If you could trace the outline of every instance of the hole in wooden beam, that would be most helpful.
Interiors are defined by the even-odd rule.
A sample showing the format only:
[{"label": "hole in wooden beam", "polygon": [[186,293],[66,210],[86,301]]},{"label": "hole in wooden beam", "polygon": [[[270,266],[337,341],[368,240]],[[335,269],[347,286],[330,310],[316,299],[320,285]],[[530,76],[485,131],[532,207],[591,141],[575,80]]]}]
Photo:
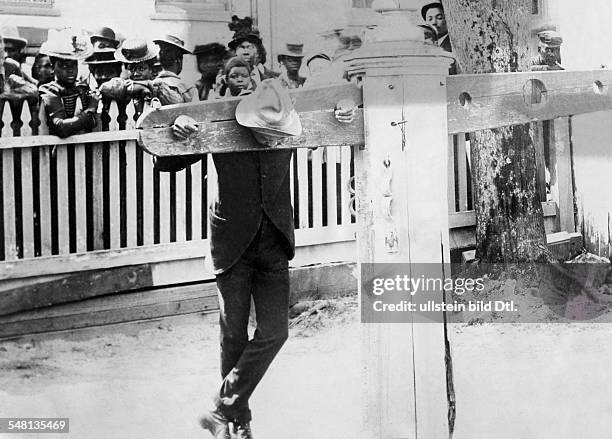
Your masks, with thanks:
[{"label": "hole in wooden beam", "polygon": [[462,92],[459,96],[459,101],[461,105],[463,108],[468,109],[470,106],[472,102],[472,98],[470,94],[466,92]]},{"label": "hole in wooden beam", "polygon": [[543,82],[537,79],[529,79],[523,87],[523,99],[527,107],[533,110],[537,110],[542,108],[546,105],[547,101],[547,90]]},{"label": "hole in wooden beam", "polygon": [[597,80],[593,82],[593,89],[596,94],[604,94],[607,92],[607,88],[601,81]]}]

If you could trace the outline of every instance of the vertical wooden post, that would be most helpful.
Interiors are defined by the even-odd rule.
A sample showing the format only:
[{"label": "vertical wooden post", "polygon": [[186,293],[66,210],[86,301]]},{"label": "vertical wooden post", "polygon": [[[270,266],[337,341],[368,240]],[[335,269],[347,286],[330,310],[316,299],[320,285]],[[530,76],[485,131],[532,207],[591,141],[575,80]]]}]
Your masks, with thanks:
[{"label": "vertical wooden post", "polygon": [[[399,24],[400,11],[386,10],[388,25],[381,26],[366,44],[346,61],[349,76],[363,76],[363,94],[365,126],[365,148],[356,152],[356,185],[359,231],[357,235],[359,265],[363,270],[363,263],[402,263],[407,264],[430,263],[440,278],[444,275],[443,262],[449,262],[448,185],[448,151],[446,76],[452,59],[439,48],[423,43],[423,33],[409,23]],[[444,329],[442,323],[421,323],[414,321],[406,324],[364,324],[362,336],[362,367],[365,385],[363,396],[364,438],[445,438],[449,436],[447,410]]]},{"label": "vertical wooden post", "polygon": [[553,197],[558,204],[560,225],[560,231],[575,232],[574,207],[574,197],[572,179],[572,169],[570,147],[569,118],[564,117],[555,119],[553,122],[551,147],[554,148],[555,160],[555,165],[554,174],[556,178],[552,187]]}]

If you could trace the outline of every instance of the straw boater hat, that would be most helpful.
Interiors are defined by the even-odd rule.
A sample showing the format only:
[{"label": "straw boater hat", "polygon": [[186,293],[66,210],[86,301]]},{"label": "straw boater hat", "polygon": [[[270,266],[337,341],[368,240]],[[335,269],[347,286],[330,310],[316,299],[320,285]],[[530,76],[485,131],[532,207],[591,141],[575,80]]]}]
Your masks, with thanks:
[{"label": "straw boater hat", "polygon": [[541,47],[556,48],[560,47],[563,42],[561,35],[557,32],[553,30],[545,30],[538,33],[539,40],[540,40],[539,44]]},{"label": "straw boater hat", "polygon": [[53,29],[49,30],[47,41],[41,45],[40,53],[56,58],[71,60],[84,60],[93,54],[94,50],[89,38],[81,31],[77,31],[70,28],[66,28],[59,31]]},{"label": "straw boater hat", "polygon": [[227,50],[222,44],[214,42],[216,43],[211,43],[199,45],[196,45],[192,53],[197,56],[197,55],[214,54],[220,56],[224,56]]},{"label": "straw boater hat", "polygon": [[443,10],[443,5],[439,2],[433,2],[425,5],[421,8],[421,15],[424,21],[425,19],[426,21],[426,15],[428,10],[432,8],[438,8]]},{"label": "straw boater hat", "polygon": [[295,110],[288,90],[283,87],[279,79],[264,79],[253,93],[244,97],[237,107],[235,115],[238,124],[249,128],[256,133],[273,139],[301,135],[302,127],[299,116]]},{"label": "straw boater hat", "polygon": [[112,44],[115,49],[119,46],[119,41],[117,40],[115,32],[111,28],[107,27],[102,27],[95,30],[90,37],[92,44],[97,40],[103,40],[108,42]]},{"label": "straw boater hat", "polygon": [[281,56],[293,57],[298,58],[304,58],[303,51],[303,43],[286,43],[285,48],[281,49],[278,54],[279,60]]},{"label": "straw boater hat", "polygon": [[188,50],[184,47],[185,45],[184,41],[180,38],[173,35],[167,34],[164,38],[154,39],[153,42],[159,45],[161,44],[165,44],[178,49],[183,54],[191,54],[192,52]]},{"label": "straw boater hat", "polygon": [[0,30],[0,34],[2,38],[5,43],[9,42],[14,44],[20,50],[24,48],[27,44],[27,39],[20,37],[17,29],[15,26],[5,25]]},{"label": "straw boater hat", "polygon": [[141,39],[129,39],[124,41],[114,54],[116,60],[125,63],[138,63],[151,60],[157,57],[159,51],[159,47],[151,42]]}]

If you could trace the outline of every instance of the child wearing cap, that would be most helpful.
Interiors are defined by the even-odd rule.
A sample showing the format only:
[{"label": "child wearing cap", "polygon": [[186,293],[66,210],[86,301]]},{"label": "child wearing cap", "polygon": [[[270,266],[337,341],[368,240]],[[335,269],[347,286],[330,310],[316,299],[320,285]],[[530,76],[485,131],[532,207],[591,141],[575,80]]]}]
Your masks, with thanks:
[{"label": "child wearing cap", "polygon": [[65,29],[61,31],[50,31],[48,40],[41,48],[41,52],[49,56],[54,72],[55,80],[41,86],[40,88],[42,107],[49,132],[62,138],[84,132],[91,132],[96,125],[96,112],[100,97],[98,91],[90,91],[88,87],[77,84],[78,66],[78,61],[86,59],[93,53],[93,48],[88,38],[70,29]]},{"label": "child wearing cap", "polygon": [[300,68],[301,68],[304,55],[303,54],[303,43],[286,43],[285,48],[281,50],[277,57],[278,61],[281,66],[281,72],[279,78],[285,87],[292,89],[302,87],[307,79],[299,75]]}]

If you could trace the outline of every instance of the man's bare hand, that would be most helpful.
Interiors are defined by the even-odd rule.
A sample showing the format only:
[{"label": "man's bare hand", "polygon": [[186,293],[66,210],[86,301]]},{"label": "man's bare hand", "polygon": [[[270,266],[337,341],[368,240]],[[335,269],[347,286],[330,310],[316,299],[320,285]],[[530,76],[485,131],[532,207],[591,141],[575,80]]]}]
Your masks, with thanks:
[{"label": "man's bare hand", "polygon": [[334,112],[335,117],[338,122],[345,123],[349,124],[353,122],[356,113],[357,107],[355,103],[351,100],[346,99],[339,101]]},{"label": "man's bare hand", "polygon": [[197,131],[197,125],[196,121],[192,118],[185,115],[180,115],[175,121],[172,127],[173,134],[180,140],[184,140],[188,139],[191,135]]}]

